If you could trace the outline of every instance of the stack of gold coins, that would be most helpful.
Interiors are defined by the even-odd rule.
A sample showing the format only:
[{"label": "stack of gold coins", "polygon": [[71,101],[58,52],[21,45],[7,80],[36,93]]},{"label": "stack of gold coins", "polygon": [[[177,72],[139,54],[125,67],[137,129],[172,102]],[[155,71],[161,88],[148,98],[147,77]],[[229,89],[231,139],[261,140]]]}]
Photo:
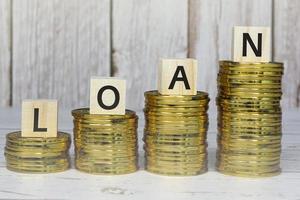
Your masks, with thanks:
[{"label": "stack of gold coins", "polygon": [[281,111],[280,102],[282,93],[281,90],[281,80],[283,73],[283,63],[240,63],[228,61],[221,61],[218,77],[218,96],[216,100],[218,108],[218,136],[217,169],[222,173],[231,175],[251,177],[259,177],[272,176],[280,173],[281,134]]},{"label": "stack of gold coins", "polygon": [[123,174],[135,172],[138,168],[137,161],[137,128],[138,118],[134,111],[126,110],[125,115],[110,115],[90,114],[88,107],[71,111],[74,118],[74,129],[75,151],[75,165],[78,170],[89,173],[96,174]]},{"label": "stack of gold coins", "polygon": [[8,133],[6,137],[5,156],[8,169],[13,171],[25,173],[47,173],[58,172],[66,170],[70,167],[69,156],[69,149],[71,141],[69,133],[58,132],[58,137],[51,137],[47,138],[41,137],[21,137],[21,131]]},{"label": "stack of gold coins", "polygon": [[207,146],[206,137],[208,126],[208,116],[207,112],[209,100],[208,94],[203,92],[197,92],[197,95],[178,96],[161,95],[156,91],[149,91],[145,93],[145,105],[144,112],[145,116],[144,145],[146,160],[146,170],[157,174],[182,176],[195,175],[203,173],[207,171]]}]

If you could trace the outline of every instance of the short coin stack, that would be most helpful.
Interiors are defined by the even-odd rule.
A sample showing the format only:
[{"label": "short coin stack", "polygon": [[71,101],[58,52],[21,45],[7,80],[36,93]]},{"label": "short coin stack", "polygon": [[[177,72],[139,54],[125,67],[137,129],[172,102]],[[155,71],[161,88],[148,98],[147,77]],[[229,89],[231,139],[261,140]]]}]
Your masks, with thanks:
[{"label": "short coin stack", "polygon": [[70,167],[69,156],[69,149],[71,141],[69,133],[58,132],[58,136],[56,137],[42,138],[44,137],[21,137],[21,131],[17,132],[8,133],[6,137],[5,156],[8,170],[25,173],[47,173],[58,172],[66,170]]},{"label": "short coin stack", "polygon": [[281,134],[281,109],[280,105],[281,95],[281,80],[283,72],[283,65],[280,63],[240,63],[228,61],[221,61],[218,77],[218,96],[216,100],[219,112],[218,117],[218,138],[217,169],[222,173],[231,175],[251,177],[257,177],[272,176],[280,173]]},{"label": "short coin stack", "polygon": [[88,107],[71,111],[74,118],[74,129],[75,151],[76,156],[75,165],[78,170],[89,173],[96,174],[123,174],[135,172],[138,168],[137,163],[137,124],[138,118],[134,111],[126,110],[126,115],[110,115],[90,114]]},{"label": "short coin stack", "polygon": [[159,174],[184,176],[201,174],[207,171],[207,146],[206,137],[208,126],[208,117],[207,112],[209,100],[208,94],[203,92],[199,92],[195,95],[177,96],[162,95],[157,92],[159,91],[149,91],[145,93],[145,105],[144,112],[146,122],[144,132],[144,145],[146,160],[146,169],[151,172]]}]

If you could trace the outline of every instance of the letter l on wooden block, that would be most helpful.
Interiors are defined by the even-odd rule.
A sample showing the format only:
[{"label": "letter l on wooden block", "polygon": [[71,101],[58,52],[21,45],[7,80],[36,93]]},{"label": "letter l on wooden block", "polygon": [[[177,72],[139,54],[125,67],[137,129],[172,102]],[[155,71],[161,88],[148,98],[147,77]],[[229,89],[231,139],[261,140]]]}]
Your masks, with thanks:
[{"label": "letter l on wooden block", "polygon": [[270,62],[271,56],[271,44],[270,27],[246,27],[236,26],[233,30],[233,45],[232,49],[233,61],[238,62]]},{"label": "letter l on wooden block", "polygon": [[197,60],[193,59],[162,59],[159,67],[158,84],[158,90],[160,94],[167,95],[196,95],[197,91]]},{"label": "letter l on wooden block", "polygon": [[24,100],[22,103],[22,126],[21,133],[22,137],[56,137],[57,135],[57,100]]},{"label": "letter l on wooden block", "polygon": [[113,78],[92,77],[91,79],[90,86],[90,114],[95,114],[124,115],[125,113],[125,109],[126,87],[126,81],[124,80]]}]

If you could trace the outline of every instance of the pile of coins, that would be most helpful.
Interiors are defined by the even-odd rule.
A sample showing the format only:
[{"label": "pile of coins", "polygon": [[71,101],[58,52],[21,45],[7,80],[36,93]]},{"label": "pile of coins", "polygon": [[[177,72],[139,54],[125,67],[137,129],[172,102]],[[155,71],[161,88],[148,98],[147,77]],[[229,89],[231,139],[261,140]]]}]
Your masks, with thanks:
[{"label": "pile of coins", "polygon": [[145,106],[144,111],[145,117],[144,142],[144,146],[146,161],[146,170],[157,174],[182,176],[195,175],[203,173],[207,171],[207,146],[206,137],[208,126],[208,114],[207,114],[209,99],[208,94],[203,92],[197,92],[197,95],[178,96],[161,95],[157,91],[149,91],[145,93]]},{"label": "pile of coins", "polygon": [[21,131],[8,133],[6,137],[5,156],[8,169],[13,171],[25,173],[47,173],[58,172],[66,170],[70,167],[69,154],[69,149],[71,141],[69,133],[58,132],[58,136],[49,138],[37,137],[21,137]]},{"label": "pile of coins", "polygon": [[75,165],[78,170],[89,173],[96,174],[123,174],[135,172],[138,168],[137,161],[137,126],[138,118],[134,111],[126,110],[125,115],[110,115],[90,114],[88,107],[71,111],[74,118],[74,132],[75,154]]},{"label": "pile of coins", "polygon": [[239,63],[228,61],[221,61],[218,77],[218,97],[216,98],[218,109],[218,134],[217,169],[222,173],[231,175],[251,177],[263,177],[276,175],[280,173],[281,134],[281,111],[280,102],[282,93],[281,90],[281,80],[283,73],[283,63]]}]

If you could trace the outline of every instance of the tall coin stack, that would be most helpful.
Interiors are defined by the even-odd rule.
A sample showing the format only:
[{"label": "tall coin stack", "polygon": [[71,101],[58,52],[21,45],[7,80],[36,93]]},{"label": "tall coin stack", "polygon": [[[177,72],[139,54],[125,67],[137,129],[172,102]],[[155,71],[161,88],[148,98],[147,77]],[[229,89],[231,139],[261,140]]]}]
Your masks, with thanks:
[{"label": "tall coin stack", "polygon": [[58,172],[66,170],[70,167],[69,156],[70,139],[70,135],[66,133],[58,132],[58,137],[21,137],[21,131],[8,133],[6,137],[5,156],[8,169],[13,171],[25,173],[47,173]]},{"label": "tall coin stack", "polygon": [[75,153],[76,157],[75,164],[76,168],[81,171],[94,174],[124,174],[133,172],[137,170],[137,122],[138,118],[134,111],[126,110],[126,115],[110,115],[90,114],[89,109],[87,108],[83,108],[71,111],[74,118],[74,133]]},{"label": "tall coin stack", "polygon": [[207,112],[208,108],[209,98],[207,93],[198,91],[196,95],[188,95],[184,96],[178,95],[162,95],[157,92],[159,91],[149,91],[145,93],[145,106],[144,110],[146,125],[145,123],[144,136],[144,146],[146,161],[146,170],[154,173],[166,175],[180,175],[184,176],[201,174],[207,171],[207,146],[206,137],[208,126],[208,116]]},{"label": "tall coin stack", "polygon": [[227,61],[221,61],[218,77],[218,96],[216,99],[219,113],[218,116],[218,136],[217,169],[222,173],[231,175],[251,177],[257,177],[272,176],[280,173],[281,134],[281,111],[280,102],[282,93],[281,90],[281,80],[283,73],[283,63],[242,63]]}]

